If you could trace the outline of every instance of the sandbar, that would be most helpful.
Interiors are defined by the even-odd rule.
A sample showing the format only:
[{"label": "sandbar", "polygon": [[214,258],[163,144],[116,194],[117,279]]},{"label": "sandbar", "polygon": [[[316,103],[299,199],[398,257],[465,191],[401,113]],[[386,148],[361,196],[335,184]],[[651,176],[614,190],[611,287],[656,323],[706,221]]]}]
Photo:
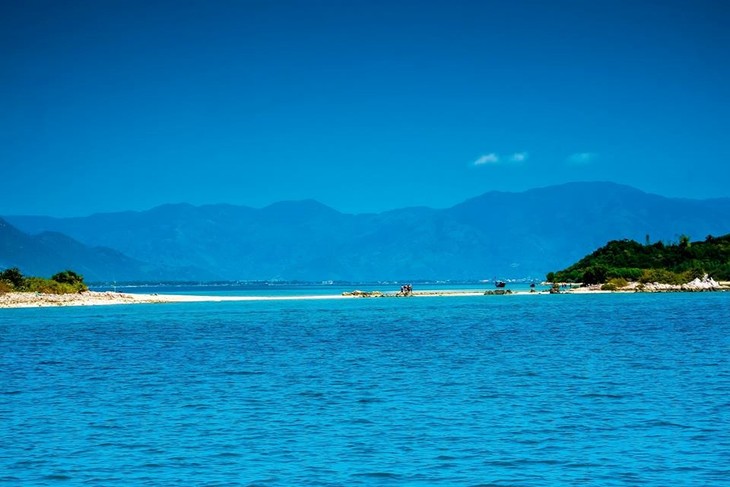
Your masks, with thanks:
[{"label": "sandbar", "polygon": [[0,295],[0,308],[52,307],[57,306],[86,306],[132,304],[150,304],[196,302],[252,301],[299,300],[346,299],[349,297],[338,295],[309,295],[287,296],[227,296],[193,295],[151,294],[88,291],[83,293],[73,294],[53,294],[13,292]]},{"label": "sandbar", "polygon": [[[12,292],[0,295],[0,308],[23,308],[69,306],[86,306],[136,304],[152,304],[198,302],[232,302],[257,301],[323,300],[358,299],[380,297],[396,298],[396,293],[382,293],[378,296],[366,296],[354,294],[302,295],[272,296],[228,296],[206,295],[144,294],[131,293],[87,291],[82,293],[74,294],[52,294],[17,292]],[[446,297],[481,296],[485,294],[483,290],[425,290],[413,292],[410,297]],[[514,292],[511,294],[530,294],[526,293]]]}]

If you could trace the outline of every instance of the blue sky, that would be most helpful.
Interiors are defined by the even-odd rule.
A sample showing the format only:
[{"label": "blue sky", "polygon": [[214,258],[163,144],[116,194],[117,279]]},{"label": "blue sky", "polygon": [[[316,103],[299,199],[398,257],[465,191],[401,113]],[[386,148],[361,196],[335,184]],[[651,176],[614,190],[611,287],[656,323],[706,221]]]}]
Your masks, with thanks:
[{"label": "blue sky", "polygon": [[230,203],[259,207],[281,200],[314,198],[341,211],[359,213],[419,205],[446,207],[490,190],[515,191],[572,181],[613,181],[667,196],[699,198],[730,197],[730,5],[722,1],[415,1],[38,1],[1,2],[0,13],[0,214],[84,215],[96,212],[145,209],[164,203]]}]

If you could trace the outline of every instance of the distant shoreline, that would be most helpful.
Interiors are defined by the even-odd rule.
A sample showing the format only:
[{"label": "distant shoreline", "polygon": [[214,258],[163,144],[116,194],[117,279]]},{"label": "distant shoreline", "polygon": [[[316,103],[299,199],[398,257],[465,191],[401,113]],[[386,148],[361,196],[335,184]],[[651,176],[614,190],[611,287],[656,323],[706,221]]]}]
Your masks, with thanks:
[{"label": "distant shoreline", "polygon": [[[71,306],[91,306],[145,304],[185,303],[196,302],[234,302],[257,301],[292,301],[393,298],[400,299],[431,297],[472,297],[488,295],[542,295],[551,294],[547,291],[507,291],[503,293],[480,290],[423,290],[414,292],[408,296],[401,296],[394,292],[382,293],[373,293],[354,291],[350,293],[321,295],[252,296],[181,295],[173,294],[142,294],[89,291],[77,294],[49,294],[13,292],[0,295],[0,308],[25,308]],[[697,292],[702,290],[682,289],[678,288],[654,289],[650,291],[626,290],[606,291],[596,287],[583,287],[564,290],[559,294],[593,294],[651,292]],[[730,291],[730,283],[723,283],[722,287],[711,291]]]}]

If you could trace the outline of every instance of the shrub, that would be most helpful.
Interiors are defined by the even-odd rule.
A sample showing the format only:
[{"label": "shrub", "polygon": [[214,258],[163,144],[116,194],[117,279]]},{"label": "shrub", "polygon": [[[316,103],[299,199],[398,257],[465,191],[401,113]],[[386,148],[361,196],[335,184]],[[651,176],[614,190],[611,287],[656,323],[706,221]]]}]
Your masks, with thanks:
[{"label": "shrub", "polygon": [[30,292],[34,292],[50,294],[67,294],[78,293],[80,291],[77,285],[66,283],[61,283],[51,279],[46,279],[38,277],[31,277],[26,279],[26,284],[23,290]]},{"label": "shrub", "polygon": [[51,279],[60,283],[64,283],[75,284],[83,281],[83,277],[75,272],[70,270],[66,270],[56,274],[51,277]]},{"label": "shrub", "polygon": [[75,290],[71,292],[81,292],[87,290],[88,288],[84,282],[83,277],[75,272],[70,270],[65,270],[67,271],[60,272],[51,277],[51,280],[56,282],[70,286],[70,287]]},{"label": "shrub", "polygon": [[12,292],[14,289],[13,285],[9,282],[4,280],[0,280],[0,295],[10,292]]},{"label": "shrub", "polygon": [[0,280],[6,281],[11,284],[14,288],[18,289],[22,287],[24,283],[25,279],[20,270],[16,267],[10,268],[0,272]]},{"label": "shrub", "polygon": [[704,270],[704,268],[696,267],[692,267],[686,271],[685,274],[687,277],[686,283],[687,282],[691,281],[696,278],[702,279],[707,273]]},{"label": "shrub", "polygon": [[623,288],[627,286],[628,285],[628,281],[626,279],[622,278],[614,278],[609,280],[609,284],[613,284],[614,285],[618,288]]},{"label": "shrub", "polygon": [[601,286],[602,291],[603,290],[615,291],[625,287],[629,284],[625,279],[621,278],[613,278],[606,283]]},{"label": "shrub", "polygon": [[688,282],[686,274],[679,274],[663,269],[645,269],[639,281],[642,283],[651,283],[655,282],[657,283],[677,285]]}]

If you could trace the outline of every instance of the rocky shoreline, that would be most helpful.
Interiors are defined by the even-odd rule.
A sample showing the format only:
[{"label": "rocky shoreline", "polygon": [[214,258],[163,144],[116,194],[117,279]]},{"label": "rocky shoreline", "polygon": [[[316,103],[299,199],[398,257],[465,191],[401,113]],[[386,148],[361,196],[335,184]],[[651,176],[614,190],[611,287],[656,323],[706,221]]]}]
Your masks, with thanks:
[{"label": "rocky shoreline", "polygon": [[573,293],[602,292],[639,292],[650,293],[673,292],[701,292],[724,291],[730,290],[730,282],[719,282],[705,275],[703,278],[696,278],[688,283],[676,285],[675,284],[630,282],[626,286],[615,289],[608,290],[601,284],[571,288],[562,292]]}]

